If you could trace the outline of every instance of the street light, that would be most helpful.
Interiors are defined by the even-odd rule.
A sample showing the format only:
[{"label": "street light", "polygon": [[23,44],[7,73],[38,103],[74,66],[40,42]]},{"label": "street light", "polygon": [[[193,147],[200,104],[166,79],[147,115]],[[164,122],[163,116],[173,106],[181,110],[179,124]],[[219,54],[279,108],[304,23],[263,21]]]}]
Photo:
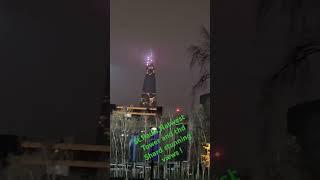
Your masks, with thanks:
[{"label": "street light", "polygon": [[126,112],[125,117],[131,117],[133,116],[129,113],[127,113]]},{"label": "street light", "polygon": [[221,155],[220,152],[215,152],[214,154],[218,159]]}]

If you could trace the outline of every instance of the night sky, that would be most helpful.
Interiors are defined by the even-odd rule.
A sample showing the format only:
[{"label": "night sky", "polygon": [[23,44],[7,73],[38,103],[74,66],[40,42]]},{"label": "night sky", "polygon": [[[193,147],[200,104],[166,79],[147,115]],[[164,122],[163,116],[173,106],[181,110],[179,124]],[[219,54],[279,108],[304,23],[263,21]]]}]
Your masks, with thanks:
[{"label": "night sky", "polygon": [[145,74],[144,57],[147,49],[152,48],[155,57],[156,65],[156,72],[158,105],[162,106],[166,109],[179,106],[188,111],[192,102],[191,91],[192,85],[196,82],[198,73],[197,69],[190,71],[189,67],[190,57],[185,50],[191,45],[200,42],[201,38],[200,34],[201,24],[208,28],[210,19],[210,0],[163,0],[159,1],[141,0],[115,0],[111,2],[111,33],[110,37],[111,55],[111,62],[110,66],[111,76],[110,84],[111,88],[111,103],[118,104],[138,104],[140,96],[142,90],[143,80]]},{"label": "night sky", "polygon": [[107,60],[106,49],[108,30],[106,23],[108,23],[105,13],[106,9],[106,2],[98,0],[92,1],[81,1],[77,0],[65,1],[47,1],[33,0],[29,1],[7,0],[0,3],[0,79],[1,84],[0,95],[0,134],[13,134],[31,137],[56,138],[75,135],[78,142],[94,142],[96,126],[96,116],[100,110],[100,98],[104,95],[103,88],[105,84],[105,64]]}]

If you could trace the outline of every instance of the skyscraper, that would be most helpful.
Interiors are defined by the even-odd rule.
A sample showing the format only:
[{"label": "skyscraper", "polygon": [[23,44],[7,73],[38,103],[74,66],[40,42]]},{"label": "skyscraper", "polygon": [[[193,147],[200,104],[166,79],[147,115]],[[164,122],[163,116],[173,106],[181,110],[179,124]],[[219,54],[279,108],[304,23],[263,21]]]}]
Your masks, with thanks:
[{"label": "skyscraper", "polygon": [[144,80],[142,92],[140,101],[140,105],[144,107],[155,107],[157,106],[156,95],[156,87],[155,68],[154,61],[152,52],[150,49],[150,51],[146,57],[145,60],[146,68],[146,72]]}]

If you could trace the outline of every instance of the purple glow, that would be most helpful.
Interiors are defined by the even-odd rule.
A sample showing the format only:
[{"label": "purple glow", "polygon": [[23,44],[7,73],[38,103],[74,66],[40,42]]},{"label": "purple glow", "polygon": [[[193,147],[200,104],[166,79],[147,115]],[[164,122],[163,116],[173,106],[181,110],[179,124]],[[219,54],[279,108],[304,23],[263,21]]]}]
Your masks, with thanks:
[{"label": "purple glow", "polygon": [[153,59],[152,53],[151,49],[145,60],[146,65],[149,66],[153,61],[152,57]]}]

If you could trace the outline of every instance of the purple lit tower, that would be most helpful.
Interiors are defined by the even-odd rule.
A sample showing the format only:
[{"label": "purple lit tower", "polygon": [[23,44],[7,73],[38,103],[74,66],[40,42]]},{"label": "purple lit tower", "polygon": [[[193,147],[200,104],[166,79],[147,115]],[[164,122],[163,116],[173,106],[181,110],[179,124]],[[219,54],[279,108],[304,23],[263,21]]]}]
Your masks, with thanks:
[{"label": "purple lit tower", "polygon": [[150,51],[146,57],[145,60],[146,70],[141,97],[140,101],[140,105],[144,107],[157,107],[156,94],[156,86],[155,69],[153,55],[151,49]]}]

